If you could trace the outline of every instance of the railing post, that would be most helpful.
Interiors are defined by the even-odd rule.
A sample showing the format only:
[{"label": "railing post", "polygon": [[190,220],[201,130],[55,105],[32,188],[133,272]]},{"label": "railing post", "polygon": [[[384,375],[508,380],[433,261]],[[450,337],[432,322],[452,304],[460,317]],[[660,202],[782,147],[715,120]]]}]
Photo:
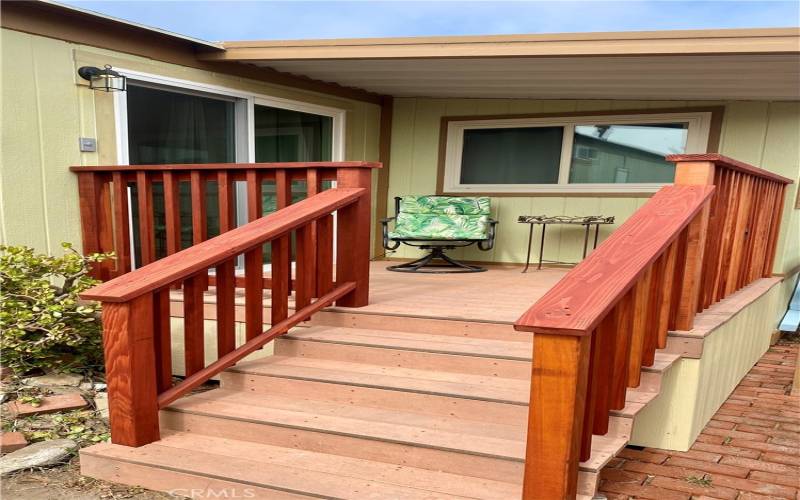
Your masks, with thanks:
[{"label": "railing post", "polygon": [[337,227],[336,282],[341,283],[351,281],[356,282],[356,288],[336,302],[337,306],[352,307],[361,307],[368,304],[369,286],[369,267],[370,233],[371,226],[370,217],[370,206],[371,170],[362,168],[340,168],[337,172],[337,187],[346,188],[364,188],[365,192],[357,201],[337,211]]},{"label": "railing post", "polygon": [[[113,237],[111,233],[110,210],[110,204],[107,198],[108,193],[104,186],[104,182],[100,175],[93,172],[83,172],[78,175],[78,181],[82,236],[82,250],[85,254],[106,252],[113,250]],[[111,271],[109,263],[99,263],[92,266],[91,276],[104,281],[111,277]],[[112,242],[108,245],[107,240]]]},{"label": "railing post", "polygon": [[109,396],[109,413],[112,443],[137,447],[159,440],[159,430],[153,326],[154,301],[153,294],[149,293],[126,302],[116,303],[103,302],[103,335],[107,384]]},{"label": "railing post", "polygon": [[[700,297],[706,240],[710,211],[710,203],[707,203],[702,210],[692,221],[686,229],[687,235],[683,261],[678,263],[682,281],[677,307],[677,315],[675,321],[675,329],[680,330],[692,330],[694,318],[697,311]],[[675,185],[713,185],[715,180],[715,164],[711,161],[678,161],[676,165]]]},{"label": "railing post", "polygon": [[523,492],[523,500],[540,500],[572,499],[576,496],[580,445],[584,420],[591,338],[587,335],[534,334],[534,347],[531,386]]}]

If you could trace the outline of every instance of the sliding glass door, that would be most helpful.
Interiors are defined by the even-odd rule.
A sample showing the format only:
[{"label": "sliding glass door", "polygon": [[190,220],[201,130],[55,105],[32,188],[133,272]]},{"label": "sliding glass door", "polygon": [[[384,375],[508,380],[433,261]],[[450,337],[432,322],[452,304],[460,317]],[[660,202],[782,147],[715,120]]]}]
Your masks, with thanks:
[{"label": "sliding glass door", "polygon": [[[124,154],[120,159],[130,165],[153,164],[192,163],[330,161],[334,155],[334,119],[332,115],[325,115],[278,107],[274,101],[239,95],[226,95],[146,81],[131,81],[126,92],[118,103],[124,123],[120,138]],[[153,194],[156,258],[166,256],[166,229],[163,187],[161,183],[153,183]],[[180,182],[181,249],[193,245],[192,216],[189,182]],[[208,238],[219,234],[219,216],[216,181],[210,177],[207,193]],[[275,212],[277,203],[274,181],[265,181],[262,186],[264,214]],[[237,225],[246,224],[246,189],[241,185],[236,188]],[[129,188],[132,227],[139,227],[138,194],[134,183]],[[292,202],[304,199],[307,193],[305,182],[295,180],[292,184]],[[141,266],[139,232],[132,231],[132,252],[136,268]],[[268,244],[265,250],[265,263],[271,259]]]},{"label": "sliding glass door", "polygon": [[[254,133],[255,157],[258,162],[332,161],[333,121],[331,117],[256,104],[254,108]],[[277,200],[274,182],[265,182],[262,190],[264,213],[270,213],[276,210]],[[292,203],[307,197],[306,182],[295,180],[292,184]],[[268,246],[265,250],[265,263],[270,260],[270,252]],[[294,242],[292,242],[292,258],[294,258]]]}]

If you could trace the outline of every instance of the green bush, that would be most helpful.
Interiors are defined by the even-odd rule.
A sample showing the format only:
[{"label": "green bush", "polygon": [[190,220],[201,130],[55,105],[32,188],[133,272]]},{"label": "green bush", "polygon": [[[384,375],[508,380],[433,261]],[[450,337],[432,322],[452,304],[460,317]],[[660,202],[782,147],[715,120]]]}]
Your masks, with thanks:
[{"label": "green bush", "polygon": [[48,371],[100,371],[102,367],[102,342],[99,304],[80,300],[78,294],[100,282],[88,275],[91,265],[112,258],[114,254],[95,254],[84,256],[63,242],[64,256],[56,257],[35,253],[33,249],[22,246],[0,246],[0,350],[0,359],[3,365],[21,374],[37,369]]}]

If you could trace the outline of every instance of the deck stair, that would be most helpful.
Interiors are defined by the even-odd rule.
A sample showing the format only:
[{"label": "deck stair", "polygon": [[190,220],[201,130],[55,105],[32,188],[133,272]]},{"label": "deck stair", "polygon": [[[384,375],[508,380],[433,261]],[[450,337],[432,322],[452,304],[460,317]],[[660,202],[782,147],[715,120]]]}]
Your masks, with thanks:
[{"label": "deck stair", "polygon": [[[311,326],[298,328],[275,341],[275,356],[241,363],[222,373],[220,388],[179,399],[161,412],[162,440],[138,448],[101,444],[81,451],[82,472],[88,476],[165,491],[202,487],[264,498],[477,498],[508,499],[521,497],[530,373],[531,337],[506,325],[471,323],[468,328],[447,329],[448,322],[428,320],[404,330],[402,320],[386,316],[379,327],[342,327],[344,314],[327,312]],[[655,365],[644,372],[639,388],[628,391],[626,408],[613,414],[609,434],[594,438],[591,459],[580,464],[579,497],[594,495],[599,470],[627,444],[636,413],[658,395],[661,378],[678,356],[659,352]]]}]

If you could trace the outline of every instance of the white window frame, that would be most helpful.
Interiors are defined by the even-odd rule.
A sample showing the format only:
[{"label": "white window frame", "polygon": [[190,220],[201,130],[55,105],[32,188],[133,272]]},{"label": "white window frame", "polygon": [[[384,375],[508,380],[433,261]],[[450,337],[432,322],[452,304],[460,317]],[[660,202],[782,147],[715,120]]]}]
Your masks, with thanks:
[{"label": "white window frame", "polygon": [[[490,119],[486,120],[449,121],[447,126],[443,181],[443,190],[444,194],[467,193],[506,193],[517,194],[532,193],[654,193],[666,184],[660,183],[633,183],[627,184],[605,183],[569,183],[575,125],[601,124],[620,125],[627,124],[688,123],[686,153],[706,153],[712,120],[712,112],[681,113],[570,116],[566,117]],[[467,130],[530,127],[554,127],[563,127],[564,131],[562,142],[558,184],[460,184],[464,133]]]},{"label": "white window frame", "polygon": [[[235,115],[235,162],[240,163],[255,163],[255,104],[331,117],[332,121],[332,132],[331,157],[332,161],[344,161],[345,153],[346,109],[318,105],[274,96],[244,91],[227,87],[203,83],[156,74],[115,67],[115,70],[127,77],[131,82],[165,90],[234,100],[236,104]],[[115,136],[118,165],[129,165],[127,98],[126,92],[114,92],[113,97],[115,124]],[[237,225],[247,224],[246,187],[244,182],[237,182],[235,215]],[[135,254],[132,217],[132,207],[129,206],[130,256]],[[265,270],[271,269],[271,264],[265,264]],[[337,220],[334,215],[334,227]],[[129,192],[129,205],[131,197]]]}]

